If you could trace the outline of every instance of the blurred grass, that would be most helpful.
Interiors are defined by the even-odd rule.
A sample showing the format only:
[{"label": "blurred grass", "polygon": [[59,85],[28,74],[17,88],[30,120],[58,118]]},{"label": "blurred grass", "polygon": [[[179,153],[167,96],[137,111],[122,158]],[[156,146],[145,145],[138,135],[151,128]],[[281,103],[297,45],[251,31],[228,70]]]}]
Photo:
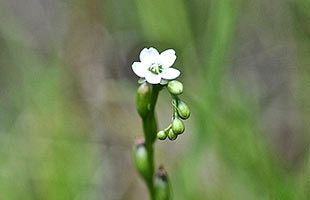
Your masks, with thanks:
[{"label": "blurred grass", "polygon": [[[86,143],[85,140],[89,140],[87,133],[87,125],[81,111],[75,107],[75,103],[66,96],[62,81],[63,70],[55,59],[51,59],[46,63],[42,57],[36,56],[34,52],[19,43],[9,40],[5,42],[7,55],[1,55],[2,64],[7,63],[2,69],[2,83],[6,86],[2,90],[1,107],[2,118],[1,135],[0,155],[1,159],[0,172],[0,195],[6,199],[75,199],[80,196],[85,198],[93,185],[92,178],[94,167],[94,148],[91,143]],[[3,73],[6,69],[10,73]]]},{"label": "blurred grass", "polygon": [[[303,127],[305,134],[305,142],[309,143],[310,137],[310,126],[309,122],[310,116],[310,77],[310,59],[308,55],[310,54],[310,27],[305,24],[310,24],[310,2],[306,0],[299,0],[292,4],[291,3],[292,11],[294,16],[294,20],[295,36],[297,41],[298,49],[297,47],[298,55],[298,78],[298,103],[303,122]],[[297,198],[302,199],[309,199],[310,197],[310,148],[308,144],[307,146],[304,164],[299,175],[299,182],[297,186],[299,188]]]},{"label": "blurred grass", "polygon": [[162,0],[155,1],[145,0],[136,0],[137,10],[144,35],[146,39],[150,44],[155,42],[163,42],[178,45],[177,47],[183,47],[190,44],[192,41],[192,35],[191,28],[189,24],[188,14],[186,11],[185,3],[183,1],[175,0],[168,1]]},{"label": "blurred grass", "polygon": [[[301,164],[291,168],[287,167],[275,151],[261,125],[263,109],[258,89],[249,90],[246,83],[235,79],[230,72],[234,68],[232,58],[236,53],[238,28],[241,18],[246,17],[246,5],[251,3],[240,0],[208,0],[204,1],[160,0],[156,1],[142,0],[117,2],[110,0],[105,1],[104,5],[95,0],[89,3],[83,1],[70,13],[69,17],[83,19],[84,26],[93,16],[97,26],[101,21],[111,38],[122,41],[129,40],[133,31],[136,35],[131,43],[127,42],[122,48],[133,48],[137,43],[162,48],[175,47],[179,55],[176,67],[182,69],[187,101],[192,107],[191,128],[185,133],[190,135],[181,151],[182,159],[174,162],[167,162],[169,174],[172,179],[175,199],[179,200],[224,199],[288,199],[305,200],[310,198],[310,159],[309,155],[310,83],[309,59],[310,47],[309,21],[310,17],[309,0],[299,0],[285,4],[292,15],[297,55],[297,94],[295,98],[299,111],[305,148]],[[0,107],[0,194],[6,199],[106,199],[109,195],[98,196],[103,185],[99,185],[95,172],[104,153],[98,153],[100,146],[92,141],[92,119],[72,93],[80,93],[74,88],[69,86],[72,79],[81,77],[70,77],[62,65],[66,59],[58,55],[65,50],[50,42],[49,52],[44,54],[32,46],[33,39],[19,23],[17,17],[0,8],[6,21],[0,20],[0,82],[1,86]],[[104,65],[106,72],[115,70],[116,63],[111,62]],[[83,52],[83,46],[73,43],[70,50]],[[118,77],[113,74],[107,78],[122,82],[126,75]],[[129,191],[123,191],[124,195],[123,199],[135,199],[127,187]],[[124,135],[115,133],[108,127],[108,134],[120,138]],[[110,174],[109,169],[102,167],[103,173]],[[125,84],[118,84],[127,89],[133,89]],[[85,9],[92,16],[84,16]],[[115,123],[116,119],[109,119],[109,123]],[[127,69],[131,61],[127,61],[125,64]],[[69,31],[74,38],[75,31]],[[90,23],[86,27],[90,27],[94,24]],[[120,193],[115,186],[114,191]],[[73,7],[77,5],[65,4]],[[168,143],[174,146],[178,144]]]}]

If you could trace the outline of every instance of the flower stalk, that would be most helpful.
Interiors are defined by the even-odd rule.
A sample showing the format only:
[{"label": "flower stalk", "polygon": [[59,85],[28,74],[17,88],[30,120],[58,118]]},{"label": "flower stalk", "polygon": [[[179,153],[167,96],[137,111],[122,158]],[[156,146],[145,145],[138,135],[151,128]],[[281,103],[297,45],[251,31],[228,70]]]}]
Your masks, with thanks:
[{"label": "flower stalk", "polygon": [[147,114],[143,117],[142,118],[143,128],[145,140],[146,148],[147,152],[149,156],[149,162],[150,170],[149,168],[150,174],[147,178],[146,182],[151,196],[152,198],[150,199],[153,199],[155,194],[153,182],[154,166],[154,154],[153,145],[155,141],[156,137],[157,129],[157,123],[155,115],[155,107],[158,96],[159,90],[158,86],[152,86],[151,99],[150,97],[149,104],[149,110]]},{"label": "flower stalk", "polygon": [[[177,139],[178,135],[182,134],[185,129],[184,123],[181,121],[188,118],[190,114],[190,111],[187,105],[179,99],[178,95],[181,95],[183,91],[183,85],[180,81],[173,80],[181,74],[177,69],[171,68],[176,58],[175,51],[171,49],[165,51],[159,54],[157,50],[153,48],[145,49],[141,50],[140,57],[141,62],[134,62],[132,66],[133,71],[141,78],[139,81],[140,85],[137,91],[136,100],[137,111],[141,117],[142,121],[144,136],[144,140],[139,140],[136,144],[134,150],[134,159],[137,170],[143,178],[149,190],[151,200],[167,200],[171,199],[171,187],[167,177],[167,174],[162,165],[155,175],[154,150],[154,146],[156,139],[163,140],[167,138],[172,141]],[[169,126],[162,130],[158,131],[155,109],[159,93],[165,87],[171,95],[172,99],[172,106],[173,110],[172,115],[172,120]]]},{"label": "flower stalk", "polygon": [[136,162],[136,167],[137,165],[138,170],[144,179],[148,187],[150,194],[152,200],[155,198],[155,194],[153,177],[154,173],[154,143],[156,139],[157,127],[157,123],[155,115],[155,107],[158,96],[158,94],[162,87],[161,85],[153,85],[146,83],[142,83],[138,89],[136,98],[137,110],[142,120],[144,136],[145,140],[144,145],[147,155],[148,164],[146,165],[148,169],[143,170],[148,172],[148,174],[142,174],[139,170],[139,163]]}]

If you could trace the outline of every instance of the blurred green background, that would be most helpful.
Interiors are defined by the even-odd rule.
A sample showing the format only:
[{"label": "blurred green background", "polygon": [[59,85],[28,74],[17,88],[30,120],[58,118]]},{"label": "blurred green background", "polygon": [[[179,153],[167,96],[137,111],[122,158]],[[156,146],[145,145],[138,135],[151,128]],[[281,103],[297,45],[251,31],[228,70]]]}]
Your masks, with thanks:
[{"label": "blurred green background", "polygon": [[[310,199],[310,0],[254,0],[250,1],[236,0],[104,0],[0,0],[0,198],[6,200],[143,200],[148,198],[146,187],[136,172],[131,161],[131,150],[134,139],[142,134],[141,121],[135,110],[135,91],[138,85],[137,78],[131,70],[131,63],[137,60],[141,48],[153,46],[162,51],[169,48],[175,48],[178,56],[175,67],[182,71],[181,79],[186,87],[183,99],[192,107],[192,116],[186,125],[187,131],[174,142],[162,141],[156,143],[156,165],[164,163],[173,185],[174,199],[179,200],[261,199],[284,200],[288,199],[301,200]],[[164,92],[160,97],[157,111],[160,127],[165,127],[170,119],[169,96]]]}]

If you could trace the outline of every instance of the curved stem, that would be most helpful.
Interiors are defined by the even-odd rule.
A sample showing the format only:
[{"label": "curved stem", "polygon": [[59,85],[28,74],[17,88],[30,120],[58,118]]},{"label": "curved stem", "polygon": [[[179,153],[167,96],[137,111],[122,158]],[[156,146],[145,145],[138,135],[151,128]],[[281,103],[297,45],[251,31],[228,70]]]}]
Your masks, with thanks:
[{"label": "curved stem", "polygon": [[178,113],[177,109],[178,111],[178,104],[179,98],[177,96],[173,95],[171,95],[172,97],[173,112],[173,119],[177,117],[178,116],[177,111]]}]

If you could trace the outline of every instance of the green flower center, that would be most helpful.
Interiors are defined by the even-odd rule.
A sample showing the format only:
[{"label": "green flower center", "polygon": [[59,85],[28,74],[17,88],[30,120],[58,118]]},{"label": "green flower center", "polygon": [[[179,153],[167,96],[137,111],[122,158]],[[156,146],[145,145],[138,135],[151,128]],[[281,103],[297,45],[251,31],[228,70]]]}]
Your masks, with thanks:
[{"label": "green flower center", "polygon": [[158,74],[162,72],[162,66],[158,65],[160,64],[154,63],[147,69],[154,74],[158,75]]}]

